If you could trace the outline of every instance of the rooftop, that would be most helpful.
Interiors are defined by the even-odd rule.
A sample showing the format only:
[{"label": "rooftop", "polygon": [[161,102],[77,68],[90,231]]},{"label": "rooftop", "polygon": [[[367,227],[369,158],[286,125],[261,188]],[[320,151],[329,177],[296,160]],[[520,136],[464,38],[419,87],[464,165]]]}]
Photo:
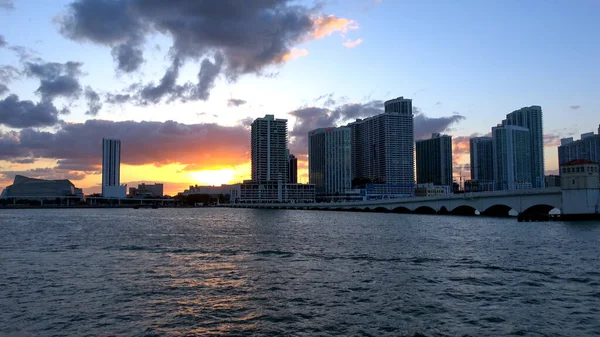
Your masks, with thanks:
[{"label": "rooftop", "polygon": [[569,166],[578,165],[593,164],[598,165],[598,163],[590,160],[580,159],[575,159],[577,160],[572,160],[565,163],[560,166]]}]

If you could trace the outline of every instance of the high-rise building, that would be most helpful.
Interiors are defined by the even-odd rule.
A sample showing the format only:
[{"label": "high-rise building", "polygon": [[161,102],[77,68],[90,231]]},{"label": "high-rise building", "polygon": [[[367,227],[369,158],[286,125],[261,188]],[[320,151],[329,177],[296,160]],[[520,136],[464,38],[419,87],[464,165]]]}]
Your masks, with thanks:
[{"label": "high-rise building", "polygon": [[120,171],[121,149],[121,143],[119,139],[107,138],[103,138],[103,148],[102,171],[102,193],[103,197],[125,198],[126,194],[126,186],[120,186]]},{"label": "high-rise building", "polygon": [[451,186],[453,181],[452,178],[452,137],[448,135],[441,135],[438,133],[433,133],[431,139],[420,140],[416,141],[416,162],[417,184],[425,184],[432,183],[439,186]]},{"label": "high-rise building", "polygon": [[530,162],[531,172],[531,176],[530,180],[534,188],[544,187],[544,154],[543,131],[543,121],[542,108],[539,106],[532,106],[528,107],[524,107],[507,115],[505,120],[502,123],[502,125],[511,125],[523,127],[529,129],[531,155],[528,159]]},{"label": "high-rise building", "polygon": [[481,182],[492,182],[494,178],[493,159],[493,137],[472,137],[470,140],[470,162],[471,180]]},{"label": "high-rise building", "polygon": [[287,145],[287,119],[275,119],[273,115],[267,115],[263,118],[258,118],[251,124],[251,173],[252,181],[257,182],[277,181],[288,182],[288,163],[289,161]]},{"label": "high-rise building", "polygon": [[414,192],[414,126],[412,108],[412,100],[399,97],[384,103],[385,112],[378,115],[348,124],[351,130],[352,154],[352,172],[353,178],[366,178],[377,183],[393,184],[406,187],[407,191]]},{"label": "high-rise building", "polygon": [[351,138],[350,128],[346,127],[342,127],[332,128],[321,128],[308,132],[309,139],[308,151],[309,161],[309,178],[310,184],[315,184],[315,190],[318,195],[328,195],[343,194],[346,190],[351,188],[352,181]]},{"label": "high-rise building", "polygon": [[294,154],[289,154],[288,165],[288,176],[289,174],[288,182],[291,183],[296,183],[298,182],[297,167],[297,159]]},{"label": "high-rise building", "polygon": [[528,128],[511,125],[492,127],[493,148],[494,156],[494,179],[498,189],[505,190],[526,189],[532,187],[531,160],[530,161],[531,153],[530,131]]},{"label": "high-rise building", "polygon": [[581,139],[574,141],[572,137],[561,139],[561,144],[558,148],[558,152],[559,166],[574,160],[587,160],[600,163],[600,126],[598,129],[598,134],[594,134],[593,132],[586,133],[581,135]]}]

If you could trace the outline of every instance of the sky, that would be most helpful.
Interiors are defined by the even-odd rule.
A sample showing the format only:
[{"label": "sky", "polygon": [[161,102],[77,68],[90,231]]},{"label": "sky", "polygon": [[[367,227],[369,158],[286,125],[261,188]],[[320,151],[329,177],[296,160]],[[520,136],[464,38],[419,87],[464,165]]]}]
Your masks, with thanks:
[{"label": "sky", "polygon": [[315,1],[261,0],[178,1],[146,0],[0,0],[0,188],[11,184],[16,174],[45,179],[69,179],[87,194],[101,191],[101,138],[113,136],[122,140],[121,184],[165,183],[165,193],[173,195],[192,185],[235,183],[250,178],[250,122],[269,113],[288,120],[291,152],[299,157],[299,181],[307,182],[307,133],[314,128],[336,126],[383,112],[383,101],[401,96],[413,100],[416,139],[428,138],[434,131],[453,135],[454,173],[457,180],[469,178],[469,136],[488,134],[507,114],[524,106],[539,105],[543,108],[546,173],[557,173],[557,147],[561,139],[597,130],[600,120],[600,0],[513,1],[437,0],[359,0]]}]

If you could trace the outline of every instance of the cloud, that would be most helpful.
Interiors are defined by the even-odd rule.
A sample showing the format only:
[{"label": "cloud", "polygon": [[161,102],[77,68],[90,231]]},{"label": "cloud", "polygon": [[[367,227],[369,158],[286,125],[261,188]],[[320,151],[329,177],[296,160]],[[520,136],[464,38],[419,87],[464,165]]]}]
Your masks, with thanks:
[{"label": "cloud", "polygon": [[35,158],[18,158],[16,159],[10,160],[11,163],[24,164],[31,164],[35,163]]},{"label": "cloud", "polygon": [[3,35],[0,34],[0,48],[2,48],[8,45],[7,44],[7,43]]},{"label": "cloud", "polygon": [[12,0],[0,0],[0,8],[8,10],[10,10],[14,9],[14,4]]},{"label": "cloud", "polygon": [[229,100],[228,98],[227,105],[230,107],[238,107],[247,103],[247,101],[240,99],[230,98]]},{"label": "cloud", "polygon": [[35,77],[40,79],[40,85],[36,92],[40,94],[43,100],[51,100],[60,96],[74,99],[78,98],[82,90],[78,78],[81,74],[81,69],[82,63],[78,62],[67,62],[63,64],[52,62],[43,62],[37,63],[25,62],[25,73],[31,77]]},{"label": "cloud", "polygon": [[292,48],[288,53],[282,56],[282,61],[287,62],[285,61],[290,61],[309,54],[308,50],[304,49],[302,49]]},{"label": "cloud", "polygon": [[[227,127],[214,124],[183,124],[172,121],[162,122],[141,122],[127,121],[117,122],[101,120],[88,120],[84,123],[64,123],[56,133],[41,131],[29,128],[19,131],[0,132],[0,159],[7,160],[18,158],[40,158],[57,159],[57,167],[64,170],[88,172],[97,171],[101,163],[102,137],[115,137],[122,140],[121,164],[140,165],[150,164],[158,166],[177,163],[185,165],[195,164],[205,169],[217,168],[245,163],[249,160],[249,131],[242,126]],[[152,151],[148,150],[151,145]]]},{"label": "cloud", "polygon": [[431,138],[430,137],[432,133],[440,133],[445,131],[452,125],[461,121],[465,119],[465,117],[461,115],[455,115],[444,117],[434,117],[430,118],[421,113],[414,117],[414,134],[415,140]]},{"label": "cloud", "polygon": [[470,154],[470,138],[474,136],[454,136],[452,139],[452,150],[453,156],[459,156],[463,155]]},{"label": "cloud", "polygon": [[354,30],[359,28],[358,24],[355,21],[344,18],[339,18],[332,15],[328,15],[330,16],[317,18],[314,22],[314,29],[312,35],[315,39],[319,39],[324,37],[329,36],[335,32],[340,32],[343,34],[347,33],[350,30]]},{"label": "cloud", "polygon": [[[93,43],[109,47],[120,71],[131,72],[137,70],[143,62],[143,53],[141,48],[148,37],[158,33],[170,37],[173,41],[168,55],[173,61],[162,80],[166,84],[155,86],[141,86],[141,103],[155,103],[163,99],[206,100],[216,78],[222,74],[232,81],[245,74],[263,74],[267,67],[281,64],[294,56],[305,55],[306,51],[294,47],[309,40],[322,38],[336,32],[344,33],[359,27],[353,20],[332,16],[322,16],[317,11],[318,7],[310,8],[289,0],[262,0],[246,1],[242,7],[238,0],[201,1],[113,0],[76,0],[69,5],[67,11],[57,19],[62,35],[75,41]],[[197,84],[177,84],[179,67],[188,61],[195,62],[201,61]]]},{"label": "cloud", "polygon": [[560,134],[544,134],[543,138],[544,140],[544,147],[556,147],[560,145],[560,139],[562,138]]},{"label": "cloud", "polygon": [[43,127],[56,125],[59,121],[58,116],[59,113],[55,106],[49,101],[43,101],[36,104],[31,101],[20,101],[17,95],[12,94],[3,100],[0,100],[0,124],[13,128]]},{"label": "cloud", "polygon": [[7,86],[3,84],[0,83],[0,96],[3,96],[4,94],[9,92],[9,90]]},{"label": "cloud", "polygon": [[100,97],[91,87],[87,86],[84,95],[86,99],[88,107],[88,112],[87,110],[86,114],[94,116],[96,116],[101,109],[102,108],[102,104],[100,98]]},{"label": "cloud", "polygon": [[577,110],[582,106],[578,105],[572,105],[571,104],[570,109],[575,110]]},{"label": "cloud", "polygon": [[357,46],[363,42],[363,40],[359,38],[360,39],[353,40],[349,39],[342,43],[344,47],[349,48],[353,48]]},{"label": "cloud", "polygon": [[0,66],[0,81],[4,83],[8,83],[15,79],[17,79],[21,76],[21,72],[15,67],[10,65],[2,65],[4,66]]},{"label": "cloud", "polygon": [[65,179],[72,180],[83,180],[86,176],[86,174],[81,172],[77,172],[59,169],[57,168],[50,168],[37,168],[18,171],[4,171],[0,172],[0,174],[4,176],[4,179],[8,179],[13,180],[16,175],[22,175],[31,178],[51,180]]}]

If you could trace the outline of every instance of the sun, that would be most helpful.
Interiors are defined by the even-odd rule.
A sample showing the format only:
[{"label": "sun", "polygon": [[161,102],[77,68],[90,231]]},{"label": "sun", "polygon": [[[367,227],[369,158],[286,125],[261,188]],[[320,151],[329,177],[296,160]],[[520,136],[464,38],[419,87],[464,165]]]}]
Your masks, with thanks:
[{"label": "sun", "polygon": [[219,170],[207,170],[192,172],[190,174],[194,180],[199,184],[204,185],[210,185],[217,186],[230,183],[234,178],[236,172],[232,169],[221,169]]}]

